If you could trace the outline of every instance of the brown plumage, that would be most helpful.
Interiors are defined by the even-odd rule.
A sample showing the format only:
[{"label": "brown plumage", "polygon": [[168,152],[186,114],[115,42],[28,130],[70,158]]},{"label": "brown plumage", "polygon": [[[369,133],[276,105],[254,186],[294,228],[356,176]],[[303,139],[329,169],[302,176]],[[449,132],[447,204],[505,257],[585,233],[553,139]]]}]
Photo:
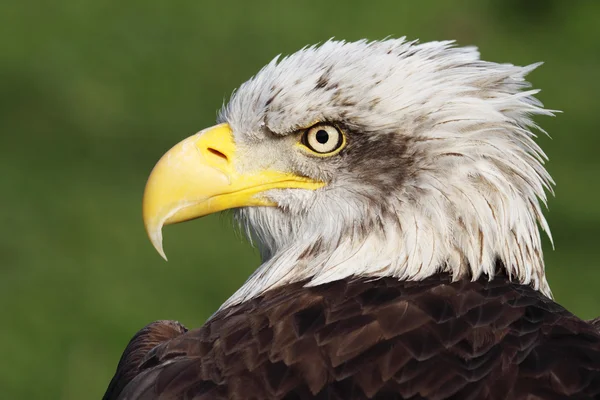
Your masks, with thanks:
[{"label": "brown plumage", "polygon": [[151,323],[136,333],[129,343],[120,359],[115,376],[112,379],[104,396],[105,399],[117,398],[125,386],[141,372],[140,366],[144,361],[146,356],[153,348],[174,338],[188,331],[183,325],[175,321],[162,320]]},{"label": "brown plumage", "polygon": [[104,400],[123,399],[433,399],[600,399],[600,335],[594,326],[578,318],[531,287],[512,283],[504,275],[488,280],[451,282],[445,273],[419,282],[405,282],[390,278],[343,280],[315,287],[305,287],[300,283],[272,290],[250,301],[219,311],[203,327],[188,332],[171,322],[154,323],[140,331],[128,346]]}]

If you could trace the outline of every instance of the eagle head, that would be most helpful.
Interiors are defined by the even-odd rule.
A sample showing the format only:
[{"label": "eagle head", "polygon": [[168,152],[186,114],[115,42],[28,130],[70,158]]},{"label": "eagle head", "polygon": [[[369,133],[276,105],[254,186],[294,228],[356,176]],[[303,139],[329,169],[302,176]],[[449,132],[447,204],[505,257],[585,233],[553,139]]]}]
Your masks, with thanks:
[{"label": "eagle head", "polygon": [[524,77],[539,64],[525,67],[482,61],[475,47],[456,47],[450,42],[419,43],[395,39],[380,41],[328,41],[319,46],[307,47],[287,57],[274,59],[235,92],[219,114],[217,126],[202,131],[176,145],[158,163],[148,181],[144,196],[144,221],[151,240],[163,257],[161,226],[233,208],[237,220],[261,252],[263,262],[247,282],[224,306],[242,301],[277,286],[301,280],[312,286],[352,276],[393,277],[403,280],[420,280],[439,272],[449,272],[454,279],[492,277],[502,268],[513,280],[530,285],[550,296],[545,276],[539,227],[550,233],[540,207],[553,183],[543,165],[546,156],[534,140],[534,114],[553,115],[536,100]]}]

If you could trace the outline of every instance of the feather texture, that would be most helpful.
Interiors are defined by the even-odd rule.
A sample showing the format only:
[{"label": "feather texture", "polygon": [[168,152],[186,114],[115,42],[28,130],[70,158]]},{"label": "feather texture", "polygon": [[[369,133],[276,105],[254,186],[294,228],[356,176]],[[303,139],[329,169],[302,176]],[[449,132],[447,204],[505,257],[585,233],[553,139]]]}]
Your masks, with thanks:
[{"label": "feather texture", "polygon": [[[417,282],[403,282],[392,278],[344,280],[307,288],[300,283],[272,290],[250,301],[218,312],[202,327],[172,338],[160,338],[161,343],[150,351],[143,347],[130,348],[138,374],[134,377],[118,372],[133,367],[126,363],[120,365],[117,374],[123,380],[116,385],[125,389],[108,393],[103,400],[180,399],[401,399],[590,399],[600,395],[600,335],[596,329],[530,287],[512,283],[504,276],[470,282],[453,282],[446,273]],[[154,333],[146,330],[152,343]]]},{"label": "feather texture", "polygon": [[[540,64],[523,67],[483,61],[474,47],[454,47],[452,42],[433,42],[420,44],[399,39],[370,42],[329,41],[274,60],[236,91],[218,119],[231,125],[240,150],[238,168],[242,171],[271,167],[325,181],[327,185],[319,190],[273,190],[264,194],[280,206],[275,208],[254,207],[238,209],[236,215],[245,232],[260,249],[264,264],[223,307],[242,302],[275,287],[303,280],[314,286],[356,275],[395,277],[402,280],[420,280],[439,272],[450,272],[454,279],[478,279],[481,275],[494,276],[497,257],[505,265],[511,280],[530,285],[552,297],[545,275],[539,226],[550,235],[541,207],[554,182],[543,165],[546,156],[535,142],[533,115],[553,115],[538,102],[524,77]],[[343,126],[348,144],[337,156],[315,160],[295,151],[299,132],[317,121],[333,121]]]}]

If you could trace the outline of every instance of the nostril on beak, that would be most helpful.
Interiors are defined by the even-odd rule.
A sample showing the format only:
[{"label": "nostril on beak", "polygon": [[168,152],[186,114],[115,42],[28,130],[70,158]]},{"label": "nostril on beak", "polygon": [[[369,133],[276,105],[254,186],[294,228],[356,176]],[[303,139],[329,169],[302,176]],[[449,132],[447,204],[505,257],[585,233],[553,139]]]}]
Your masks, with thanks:
[{"label": "nostril on beak", "polygon": [[213,148],[208,147],[207,150],[212,154],[220,158],[225,161],[229,161],[227,156],[223,153]]}]

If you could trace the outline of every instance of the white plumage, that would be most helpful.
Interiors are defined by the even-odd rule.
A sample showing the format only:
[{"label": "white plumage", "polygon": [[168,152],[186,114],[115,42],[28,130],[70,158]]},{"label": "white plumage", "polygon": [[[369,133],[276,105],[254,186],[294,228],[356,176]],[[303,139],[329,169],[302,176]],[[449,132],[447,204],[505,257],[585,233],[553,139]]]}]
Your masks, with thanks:
[{"label": "white plumage", "polygon": [[[493,276],[499,259],[514,281],[531,285],[551,297],[545,274],[538,224],[550,234],[540,206],[553,182],[543,165],[546,156],[533,139],[533,115],[553,115],[533,97],[538,91],[530,89],[524,77],[540,64],[525,67],[481,61],[474,47],[454,47],[451,41],[419,44],[401,39],[370,42],[327,41],[320,46],[308,47],[282,59],[275,58],[253,78],[241,86],[221,113],[219,120],[231,124],[240,153],[237,167],[241,172],[271,166],[327,181],[329,185],[317,191],[296,189],[267,191],[266,195],[280,207],[242,208],[235,214],[261,252],[263,263],[244,285],[222,307],[233,305],[280,285],[305,280],[314,285],[352,276],[392,276],[402,280],[420,280],[442,271],[451,272],[453,278]],[[410,165],[399,186],[392,175],[378,174],[375,184],[365,175],[348,172],[341,161],[308,160],[289,151],[297,138],[291,133],[320,121],[345,121],[352,130],[375,141],[389,134],[405,139]],[[365,200],[375,193],[383,194],[377,204]],[[387,154],[382,154],[388,165],[399,161]],[[368,220],[369,230],[356,228]]]}]

